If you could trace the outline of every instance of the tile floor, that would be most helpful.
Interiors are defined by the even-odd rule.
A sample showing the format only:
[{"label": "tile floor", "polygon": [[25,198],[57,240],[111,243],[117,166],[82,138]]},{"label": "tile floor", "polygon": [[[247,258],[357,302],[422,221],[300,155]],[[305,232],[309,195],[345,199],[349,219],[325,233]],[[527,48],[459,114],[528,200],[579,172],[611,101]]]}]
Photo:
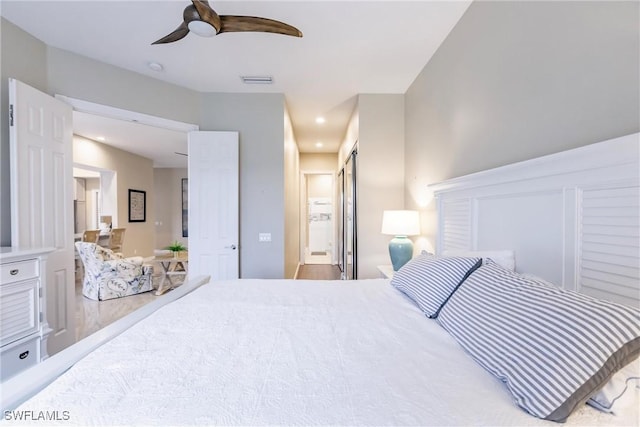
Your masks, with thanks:
[{"label": "tile floor", "polygon": [[[81,279],[77,274],[76,281],[76,339],[78,341],[90,335],[148,303],[156,299],[155,291],[119,298],[102,301],[97,301],[86,298],[82,294],[82,283]],[[160,273],[154,272],[153,280],[156,290],[161,277]],[[176,286],[181,283],[179,279],[173,279]]]}]

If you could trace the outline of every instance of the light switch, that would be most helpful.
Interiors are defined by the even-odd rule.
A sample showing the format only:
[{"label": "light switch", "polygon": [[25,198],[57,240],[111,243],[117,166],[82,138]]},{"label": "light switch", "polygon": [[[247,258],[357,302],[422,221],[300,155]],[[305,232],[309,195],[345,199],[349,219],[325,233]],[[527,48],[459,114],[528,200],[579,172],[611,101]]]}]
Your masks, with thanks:
[{"label": "light switch", "polygon": [[259,242],[271,242],[271,233],[259,233]]}]

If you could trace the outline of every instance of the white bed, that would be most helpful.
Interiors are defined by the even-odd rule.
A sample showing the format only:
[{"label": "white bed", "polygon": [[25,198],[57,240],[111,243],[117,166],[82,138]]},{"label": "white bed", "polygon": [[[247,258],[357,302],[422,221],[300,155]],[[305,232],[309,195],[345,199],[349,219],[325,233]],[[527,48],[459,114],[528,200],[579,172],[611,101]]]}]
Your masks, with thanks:
[{"label": "white bed", "polygon": [[[285,281],[246,280],[208,284],[161,309],[80,361],[43,391],[17,409],[33,411],[68,411],[70,419],[58,424],[69,425],[381,425],[554,425],[526,414],[515,405],[503,385],[476,364],[434,320],[426,319],[413,303],[388,284],[386,279],[349,282]],[[622,417],[605,414],[586,406],[570,417],[568,425],[631,425],[638,420],[638,408]]]},{"label": "white bed", "polygon": [[[448,425],[557,425],[527,414],[515,404],[506,387],[472,359],[436,320],[428,319],[415,304],[383,279],[344,282],[249,280],[203,284],[207,279],[195,278],[139,311],[2,384],[2,408],[9,425],[18,423],[13,414],[60,417],[45,424],[80,425]],[[438,250],[514,249],[517,267],[567,288],[637,307],[639,299],[638,262],[639,138],[635,135],[446,182],[435,187],[440,210]],[[612,416],[582,404],[568,419],[566,425],[640,425],[640,390],[632,389],[632,405]],[[624,226],[604,235],[605,243],[595,241],[588,228],[592,207],[584,200],[592,191],[603,192],[607,203],[596,212],[613,212]],[[616,197],[622,187],[632,196]],[[506,221],[497,214],[508,211]]]}]

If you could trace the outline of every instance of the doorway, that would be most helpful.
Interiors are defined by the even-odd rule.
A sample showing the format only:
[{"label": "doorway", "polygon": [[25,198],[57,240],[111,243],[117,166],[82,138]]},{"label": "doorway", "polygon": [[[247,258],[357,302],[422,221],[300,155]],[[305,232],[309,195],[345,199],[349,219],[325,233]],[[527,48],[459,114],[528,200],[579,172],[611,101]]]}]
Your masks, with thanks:
[{"label": "doorway", "polygon": [[[109,233],[112,228],[126,228],[124,256],[152,257],[155,249],[164,247],[182,236],[180,179],[187,176],[187,135],[189,131],[198,130],[198,126],[58,95],[58,99],[72,106],[74,142],[79,148],[74,154],[74,211],[77,222],[74,228],[74,239],[80,239],[84,229],[101,230],[99,244],[109,245]],[[76,328],[76,339],[84,338],[142,306],[158,298],[152,293],[140,294],[112,301],[95,301],[82,297],[83,268],[78,268],[75,284],[75,304],[68,306],[75,308]],[[128,188],[147,190],[146,221],[132,223],[128,221]],[[176,231],[168,236],[166,241],[157,242],[157,206],[161,206],[166,227]],[[136,159],[133,155],[153,160],[153,173],[150,181],[147,167],[141,172],[136,168]],[[156,175],[172,178],[164,185],[156,186]],[[158,281],[160,269],[157,269],[154,280]],[[167,206],[175,208],[170,211]]]},{"label": "doorway", "polygon": [[301,203],[302,218],[301,243],[303,264],[335,264],[337,257],[335,250],[335,177],[333,172],[302,172],[301,187],[302,192]]}]

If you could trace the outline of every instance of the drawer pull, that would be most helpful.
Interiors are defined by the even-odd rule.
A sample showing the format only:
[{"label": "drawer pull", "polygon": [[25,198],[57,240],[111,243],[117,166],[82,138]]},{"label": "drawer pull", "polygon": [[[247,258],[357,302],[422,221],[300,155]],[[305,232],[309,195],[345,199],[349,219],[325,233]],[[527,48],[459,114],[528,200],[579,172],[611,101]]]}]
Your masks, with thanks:
[{"label": "drawer pull", "polygon": [[29,351],[26,351],[22,353],[19,355],[19,357],[22,361],[23,360],[28,357],[29,353]]},{"label": "drawer pull", "polygon": [[19,269],[13,269],[11,270],[10,271],[10,275],[14,276],[18,274],[19,273]]}]

